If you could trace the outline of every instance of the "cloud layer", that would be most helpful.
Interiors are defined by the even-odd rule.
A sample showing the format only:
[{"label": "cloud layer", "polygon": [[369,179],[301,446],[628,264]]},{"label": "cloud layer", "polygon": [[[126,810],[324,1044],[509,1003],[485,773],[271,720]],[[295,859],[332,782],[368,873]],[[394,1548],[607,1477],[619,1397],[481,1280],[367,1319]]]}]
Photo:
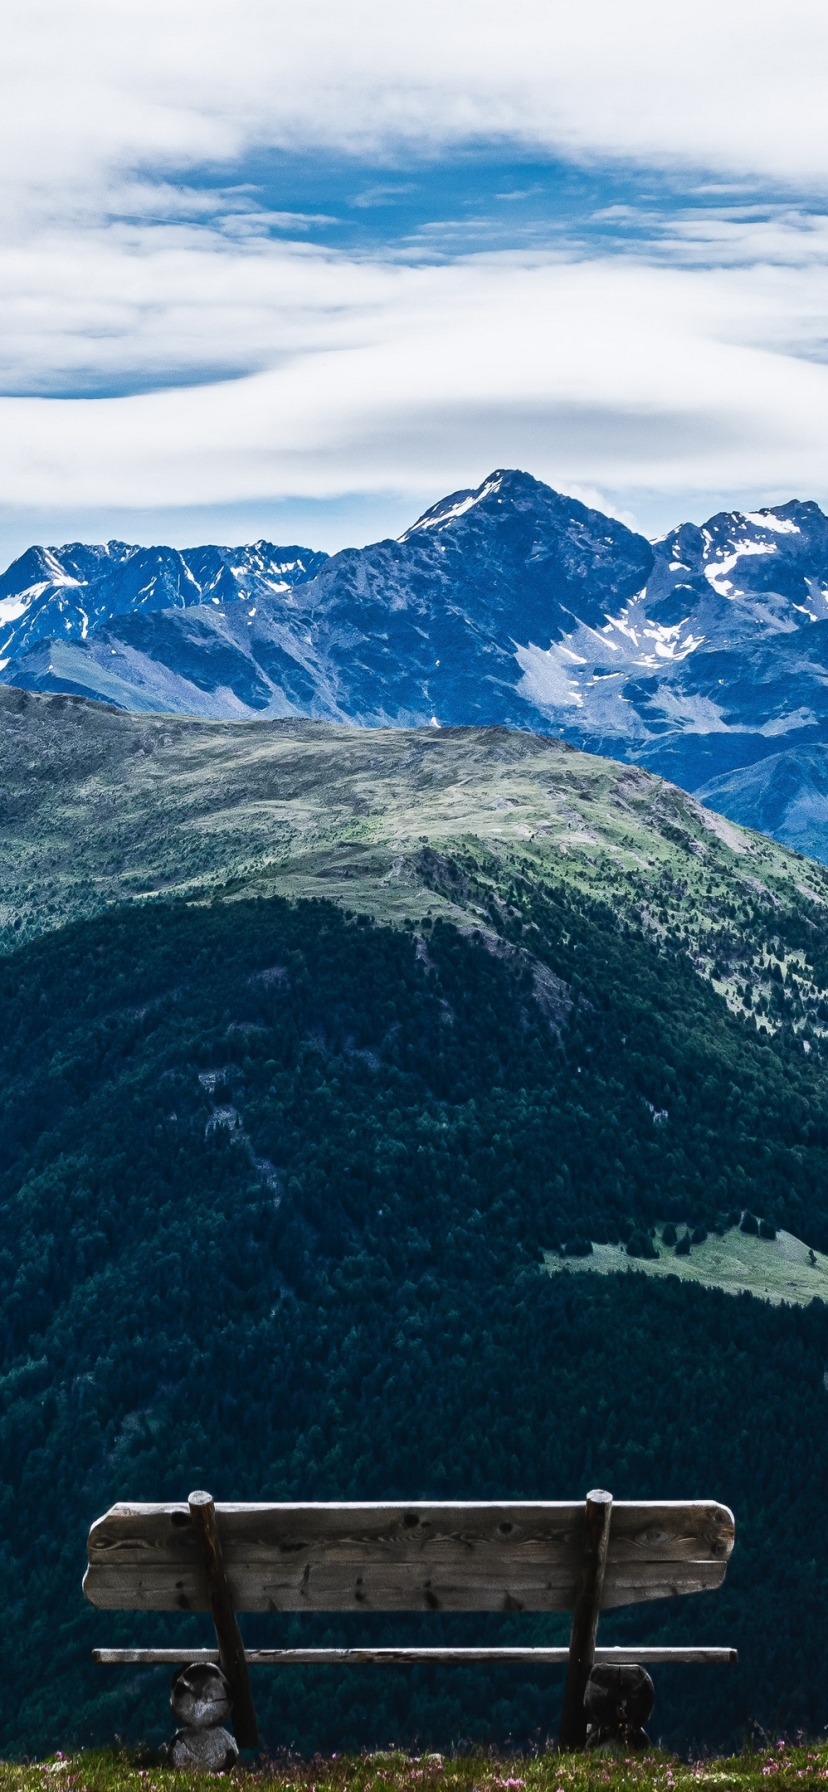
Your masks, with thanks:
[{"label": "cloud layer", "polygon": [[4,109],[5,148],[21,184],[53,193],[55,180],[82,188],[139,163],[234,158],[253,142],[298,148],[322,144],[381,154],[404,147],[442,149],[471,139],[517,139],[553,150],[684,160],[693,166],[828,182],[824,89],[828,20],[818,0],[698,0],[673,0],[669,8],[650,0],[585,0],[577,7],[549,0],[421,0],[416,8],[390,7],[378,0],[280,0],[145,0],[73,0],[15,0],[4,58],[12,115]]},{"label": "cloud layer", "polygon": [[[425,268],[368,267],[285,252],[266,271],[284,291],[279,316],[283,344],[269,343],[273,365],[244,378],[132,396],[76,400],[8,398],[0,402],[0,481],[9,503],[122,503],[127,490],[136,505],[159,505],[174,491],[176,503],[214,503],[270,494],[332,496],[342,489],[429,491],[473,479],[492,464],[522,461],[556,483],[589,482],[624,492],[810,483],[819,457],[828,454],[828,367],[764,344],[789,332],[797,310],[799,272],[659,268],[616,259],[570,263],[540,258],[530,267],[505,254]],[[212,309],[198,307],[192,320],[200,354],[219,353],[227,314],[221,290]],[[243,303],[265,341],[273,320],[253,281]],[[179,318],[182,361],[187,343],[187,306]]]},{"label": "cloud layer", "polygon": [[[588,0],[577,9],[543,0],[423,0],[415,11],[368,0],[234,0],[44,3],[12,4],[0,112],[5,250],[0,280],[0,489],[6,514],[76,513],[187,506],[209,508],[261,500],[410,495],[412,502],[479,479],[495,464],[521,464],[566,489],[594,492],[647,521],[668,498],[680,516],[710,494],[775,498],[795,492],[828,500],[828,220],[828,133],[820,84],[828,53],[828,14],[818,5],[650,4]],[[482,146],[508,163],[519,152],[635,171],[635,200],[579,222],[603,233],[600,246],[573,223],[496,252],[462,253],[444,218],[409,240],[338,250],[323,238],[324,211],[280,208],[249,173],[261,156],[278,151],[285,169],[309,156],[354,161],[354,216],[402,202],[424,167],[454,166]],[[662,182],[658,208],[647,197],[648,170]],[[664,211],[664,182],[675,181],[676,208]]]}]

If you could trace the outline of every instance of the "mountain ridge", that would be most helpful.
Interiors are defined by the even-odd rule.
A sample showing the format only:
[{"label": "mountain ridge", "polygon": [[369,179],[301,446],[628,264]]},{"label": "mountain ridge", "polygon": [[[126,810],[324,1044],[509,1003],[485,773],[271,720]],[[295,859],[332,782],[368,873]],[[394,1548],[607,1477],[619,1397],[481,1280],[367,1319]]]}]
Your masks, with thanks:
[{"label": "mountain ridge", "polygon": [[657,946],[678,950],[733,1012],[767,1034],[786,1033],[807,1053],[822,1052],[828,1033],[828,964],[818,972],[812,955],[828,903],[828,869],[706,810],[695,798],[637,766],[582,753],[556,738],[502,729],[371,729],[298,719],[234,723],[132,715],[78,698],[17,692],[0,686],[0,752],[5,769],[0,811],[6,845],[0,870],[0,950],[118,905],[172,897],[201,903],[249,895],[304,900],[314,894],[392,925],[431,915],[495,943],[514,878],[552,879],[585,899],[608,902]]},{"label": "mountain ridge", "polygon": [[87,639],[90,629],[119,615],[142,609],[184,608],[205,603],[242,602],[289,588],[316,574],[328,555],[296,546],[276,547],[262,540],[238,549],[208,545],[184,550],[128,544],[114,539],[102,544],[67,543],[62,548],[33,546],[15,560],[0,577],[0,665],[27,652],[41,640],[48,640],[56,622],[60,639]]}]

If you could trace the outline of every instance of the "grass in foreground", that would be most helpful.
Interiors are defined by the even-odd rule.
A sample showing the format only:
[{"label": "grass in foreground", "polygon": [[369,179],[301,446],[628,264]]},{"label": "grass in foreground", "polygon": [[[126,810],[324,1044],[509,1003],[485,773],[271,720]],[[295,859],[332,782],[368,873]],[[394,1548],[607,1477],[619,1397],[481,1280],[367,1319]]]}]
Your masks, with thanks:
[{"label": "grass in foreground", "polygon": [[[232,1773],[240,1792],[336,1792],[606,1792],[631,1792],[650,1787],[660,1792],[693,1792],[702,1785],[740,1792],[769,1787],[802,1789],[828,1781],[828,1742],[791,1744],[770,1740],[762,1747],[735,1755],[686,1763],[655,1749],[643,1755],[605,1754],[562,1756],[555,1753],[511,1757],[493,1753],[456,1756],[408,1755],[401,1751],[302,1759],[286,1755]],[[93,1751],[65,1758],[59,1755],[44,1762],[21,1765],[0,1762],[0,1792],[117,1792],[207,1792],[212,1776],[177,1772],[165,1767],[141,1764],[141,1756],[125,1752]]]}]

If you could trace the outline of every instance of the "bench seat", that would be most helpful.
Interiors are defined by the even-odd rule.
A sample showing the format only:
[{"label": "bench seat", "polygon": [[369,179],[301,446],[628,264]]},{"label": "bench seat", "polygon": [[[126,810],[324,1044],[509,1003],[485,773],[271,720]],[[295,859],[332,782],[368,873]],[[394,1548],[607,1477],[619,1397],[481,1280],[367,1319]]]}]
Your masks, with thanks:
[{"label": "bench seat", "polygon": [[[714,1662],[736,1661],[732,1647],[595,1646],[599,1612],[658,1599],[716,1589],[724,1579],[735,1536],[733,1513],[717,1501],[617,1501],[599,1490],[578,1502],[217,1503],[201,1492],[178,1504],[118,1503],[91,1526],[84,1596],[99,1609],[213,1612],[217,1649],[95,1649],[93,1658],[102,1665],[219,1662],[230,1682],[237,1739],[249,1747],[257,1735],[247,1666],[503,1662],[568,1666],[561,1743],[574,1747],[585,1732],[583,1690],[593,1663]],[[569,1647],[419,1647],[244,1649],[236,1612],[572,1612],[572,1632]]]}]

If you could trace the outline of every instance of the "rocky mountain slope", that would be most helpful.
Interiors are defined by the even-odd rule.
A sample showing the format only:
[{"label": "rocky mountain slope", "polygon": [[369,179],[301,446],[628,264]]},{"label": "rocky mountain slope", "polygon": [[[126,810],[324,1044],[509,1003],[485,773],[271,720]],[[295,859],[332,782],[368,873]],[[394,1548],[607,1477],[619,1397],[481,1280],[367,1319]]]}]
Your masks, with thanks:
[{"label": "rocky mountain slope", "polygon": [[777,753],[712,779],[698,790],[699,798],[716,810],[747,826],[769,834],[802,853],[828,859],[828,748],[824,743],[816,742]]},{"label": "rocky mountain slope", "polygon": [[158,603],[103,626],[82,642],[68,631],[6,665],[4,679],[27,688],[75,690],[132,708],[223,716],[303,714],[370,725],[416,725],[423,722],[532,725],[533,710],[516,688],[520,678],[513,639],[542,638],[571,624],[573,610],[595,624],[630,600],[646,578],[653,560],[649,544],[622,525],[557,494],[524,474],[497,473],[476,494],[462,493],[428,511],[401,539],[341,552],[307,583],[276,595],[261,593],[256,605],[226,601],[170,614]]},{"label": "rocky mountain slope", "polygon": [[210,546],[181,551],[165,547],[146,548],[112,541],[101,545],[72,544],[59,548],[33,547],[15,561],[0,578],[0,661],[15,661],[41,642],[87,641],[99,626],[125,614],[237,602],[249,604],[281,593],[315,575],[328,556],[298,546],[276,547],[263,541],[238,549]]},{"label": "rocky mountain slope", "polygon": [[[72,691],[137,711],[216,717],[304,716],[376,726],[497,724],[560,735],[586,750],[636,762],[716,801],[722,811],[762,827],[771,813],[776,836],[828,859],[828,834],[818,801],[802,801],[802,771],[781,774],[778,756],[808,748],[808,777],[818,785],[828,733],[828,521],[815,503],[796,503],[748,514],[721,514],[700,528],[685,524],[655,544],[521,472],[498,470],[474,491],[457,492],[427,512],[398,540],[342,552],[323,562],[300,549],[204,549],[173,557],[170,550],[104,549],[34,550],[6,574],[0,590],[0,616],[6,615],[4,682],[27,689]],[[787,784],[801,792],[786,805],[779,796]],[[748,782],[728,781],[747,767],[757,768]],[[82,588],[65,583],[83,573]]]}]

